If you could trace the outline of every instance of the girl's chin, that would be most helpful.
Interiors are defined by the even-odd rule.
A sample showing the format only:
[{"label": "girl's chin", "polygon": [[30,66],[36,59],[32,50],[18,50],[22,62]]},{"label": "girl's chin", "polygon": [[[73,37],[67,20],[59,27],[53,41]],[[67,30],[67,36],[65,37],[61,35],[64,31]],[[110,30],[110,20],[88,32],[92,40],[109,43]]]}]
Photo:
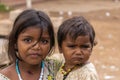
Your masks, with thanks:
[{"label": "girl's chin", "polygon": [[40,65],[41,62],[39,61],[31,61],[27,63],[30,63],[28,64],[35,65]]}]

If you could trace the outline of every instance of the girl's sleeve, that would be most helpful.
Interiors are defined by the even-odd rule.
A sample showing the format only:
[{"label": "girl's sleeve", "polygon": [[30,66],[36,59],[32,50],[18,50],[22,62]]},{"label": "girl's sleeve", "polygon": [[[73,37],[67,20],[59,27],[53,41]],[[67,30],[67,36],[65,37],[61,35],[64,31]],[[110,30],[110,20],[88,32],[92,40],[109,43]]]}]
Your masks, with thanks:
[{"label": "girl's sleeve", "polygon": [[[56,80],[55,79],[55,77],[57,73],[59,70],[59,69],[61,66],[63,62],[63,60],[60,56],[59,54],[57,55],[53,55],[55,56],[48,57],[45,59],[45,63],[48,74],[47,76],[48,80]],[[53,79],[51,79],[51,78],[52,78]]]},{"label": "girl's sleeve", "polygon": [[53,69],[55,76],[59,70],[59,69],[64,61],[64,58],[62,54],[59,54],[57,53],[55,54],[49,58],[52,64],[51,65],[52,71]]}]

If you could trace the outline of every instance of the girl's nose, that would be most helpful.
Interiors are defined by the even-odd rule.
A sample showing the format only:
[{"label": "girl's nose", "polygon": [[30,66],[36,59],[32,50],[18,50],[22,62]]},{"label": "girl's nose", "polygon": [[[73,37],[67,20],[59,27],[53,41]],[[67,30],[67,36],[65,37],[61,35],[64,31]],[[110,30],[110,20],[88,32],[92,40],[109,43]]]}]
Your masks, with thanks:
[{"label": "girl's nose", "polygon": [[40,43],[38,42],[36,42],[33,46],[34,49],[39,50],[40,48]]}]

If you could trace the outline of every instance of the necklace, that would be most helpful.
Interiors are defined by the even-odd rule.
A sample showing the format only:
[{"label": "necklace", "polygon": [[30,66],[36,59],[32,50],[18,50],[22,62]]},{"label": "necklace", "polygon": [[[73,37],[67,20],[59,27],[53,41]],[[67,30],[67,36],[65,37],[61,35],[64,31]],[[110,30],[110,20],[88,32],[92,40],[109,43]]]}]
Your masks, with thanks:
[{"label": "necklace", "polygon": [[75,66],[71,68],[66,71],[63,69],[64,65],[62,65],[62,68],[61,66],[60,71],[63,75],[63,80],[65,80],[71,71],[77,67]]},{"label": "necklace", "polygon": [[[18,58],[16,61],[16,71],[18,75],[19,80],[23,80],[20,74],[20,72],[18,64]],[[39,79],[40,80],[42,80],[44,75],[44,62],[42,61],[41,65],[42,69],[41,67],[41,73]]]}]

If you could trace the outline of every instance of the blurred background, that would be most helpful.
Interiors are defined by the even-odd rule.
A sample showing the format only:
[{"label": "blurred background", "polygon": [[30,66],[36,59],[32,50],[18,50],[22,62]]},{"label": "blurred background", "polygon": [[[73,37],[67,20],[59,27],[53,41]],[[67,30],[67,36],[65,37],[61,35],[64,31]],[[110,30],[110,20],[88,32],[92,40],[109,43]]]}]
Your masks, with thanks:
[{"label": "blurred background", "polygon": [[[54,25],[55,31],[56,34],[58,28],[62,21],[73,16],[84,16],[93,26],[96,32],[96,40],[98,44],[94,47],[93,52],[90,59],[95,65],[100,78],[100,80],[120,80],[120,64],[119,60],[120,56],[120,14],[120,0],[0,0],[0,68],[2,69],[4,66],[9,65],[9,61],[7,56],[6,47],[7,40],[5,37],[10,34],[8,33],[11,31],[12,25],[16,17],[19,13],[25,9],[32,8],[46,12],[50,17]],[[57,49],[57,47],[55,53],[59,53]]]}]

